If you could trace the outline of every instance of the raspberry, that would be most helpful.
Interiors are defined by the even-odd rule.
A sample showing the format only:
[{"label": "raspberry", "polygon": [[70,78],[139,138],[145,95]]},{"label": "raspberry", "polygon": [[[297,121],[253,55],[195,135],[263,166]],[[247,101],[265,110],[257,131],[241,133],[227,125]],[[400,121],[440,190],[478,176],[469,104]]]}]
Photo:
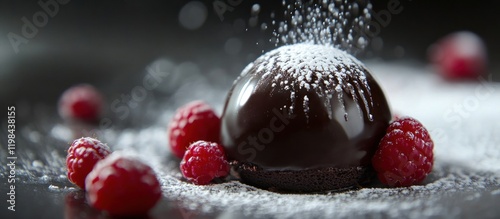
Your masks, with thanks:
[{"label": "raspberry", "polygon": [[87,137],[83,137],[73,141],[69,148],[66,160],[66,164],[68,171],[67,175],[69,180],[73,183],[79,187],[83,189],[85,188],[85,179],[96,163],[100,160],[105,158],[111,151],[109,147],[98,140],[93,138]]},{"label": "raspberry", "polygon": [[114,153],[98,163],[86,179],[87,198],[90,205],[95,208],[101,210],[106,211],[110,214],[116,216],[122,216],[145,215],[156,204],[161,197],[161,191],[160,184],[153,170],[147,165],[136,158],[122,155],[121,153]]},{"label": "raspberry", "polygon": [[92,122],[97,120],[102,113],[103,103],[104,102],[102,96],[98,90],[92,86],[87,84],[81,84],[72,87],[65,91],[62,95],[59,101],[59,113],[63,118],[68,119],[75,119]]},{"label": "raspberry", "polygon": [[376,152],[372,160],[373,167],[377,172],[378,177],[381,182],[390,186],[410,186],[422,182],[431,170],[433,165],[433,142],[428,132],[419,121],[409,117],[405,117],[396,120],[390,124],[385,135],[382,139]]},{"label": "raspberry", "polygon": [[201,140],[220,143],[220,119],[214,112],[210,106],[201,101],[194,101],[178,109],[173,119],[170,124],[168,132],[171,150],[174,155],[182,159],[187,147],[192,143],[196,141]]},{"label": "raspberry", "polygon": [[197,141],[190,145],[187,150],[180,164],[181,171],[184,177],[195,184],[200,185],[206,185],[215,178],[220,177],[224,177],[228,175],[230,167],[225,155],[224,148],[217,143],[202,141]]},{"label": "raspberry", "polygon": [[440,40],[435,46],[431,47],[430,54],[431,55],[430,59],[435,64],[442,76],[449,79],[458,79],[469,78],[474,79],[482,75],[486,71],[487,59],[487,55],[485,45],[479,36],[471,32],[462,31],[464,32],[457,32],[449,35]]}]

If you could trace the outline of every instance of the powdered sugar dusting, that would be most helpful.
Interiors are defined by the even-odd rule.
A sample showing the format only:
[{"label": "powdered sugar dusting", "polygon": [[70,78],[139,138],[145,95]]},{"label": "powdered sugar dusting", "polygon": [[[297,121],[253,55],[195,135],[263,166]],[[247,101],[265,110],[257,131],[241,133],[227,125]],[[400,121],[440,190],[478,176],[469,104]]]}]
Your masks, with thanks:
[{"label": "powdered sugar dusting", "polygon": [[127,171],[140,171],[140,172],[149,170],[148,166],[144,164],[140,157],[139,157],[133,153],[121,151],[117,151],[112,153],[107,157],[96,164],[95,169],[99,169],[99,168],[107,166],[112,166],[110,165],[115,164],[117,168],[119,168],[123,169]]},{"label": "powdered sugar dusting", "polygon": [[492,191],[491,194],[494,195],[500,195],[500,189],[499,189]]},{"label": "powdered sugar dusting", "polygon": [[[280,194],[255,188],[235,181],[205,186],[198,186],[179,180],[178,176],[169,174],[177,167],[161,168],[161,177],[162,189],[165,196],[180,203],[184,208],[204,212],[223,212],[230,217],[275,218],[321,218],[330,217],[341,218],[372,217],[376,215],[386,218],[399,218],[456,217],[474,211],[480,201],[490,197],[498,199],[500,188],[500,151],[497,146],[500,138],[494,135],[500,128],[498,123],[491,122],[491,118],[498,113],[487,108],[478,108],[469,120],[464,120],[460,127],[456,129],[450,128],[442,129],[445,135],[455,141],[443,141],[432,131],[447,126],[435,112],[461,101],[464,93],[473,94],[479,84],[456,87],[452,84],[444,85],[430,75],[422,74],[421,69],[376,63],[369,66],[375,70],[375,75],[381,78],[389,92],[390,99],[395,103],[392,107],[402,113],[418,118],[430,132],[435,142],[435,164],[432,172],[422,184],[405,188],[386,188],[380,185],[355,191],[329,194]],[[500,95],[500,85],[492,83],[484,84],[492,90],[491,97]],[[498,99],[489,98],[480,101],[479,105],[500,106]],[[413,100],[415,105],[408,105],[404,100],[416,94],[426,97],[421,100]],[[415,72],[414,77],[400,72]],[[423,90],[415,87],[425,85]],[[410,86],[413,82],[419,85]],[[430,106],[433,110],[428,112]]]},{"label": "powdered sugar dusting", "polygon": [[487,55],[485,53],[486,49],[482,41],[478,36],[471,32],[463,31],[464,32],[459,32],[454,34],[456,37],[456,41],[454,47],[456,50],[455,52],[462,57],[475,57],[479,56],[484,57]]},{"label": "powdered sugar dusting", "polygon": [[[87,148],[77,148],[77,153],[85,154],[84,155],[84,157],[88,157],[90,154],[95,153],[94,150],[97,151],[98,151],[99,154],[108,154],[110,150],[110,149],[107,145],[107,144],[102,143],[95,139],[90,137],[83,137],[74,141],[78,144],[90,145],[93,149]],[[85,150],[83,151],[80,150]]]},{"label": "powdered sugar dusting", "polygon": [[[344,117],[347,121],[349,116],[346,110],[344,97],[344,93],[350,96],[357,106],[359,114],[363,116],[362,107],[368,112],[367,119],[372,121],[371,110],[373,103],[369,86],[365,75],[366,69],[362,63],[352,56],[343,51],[330,46],[307,44],[297,44],[295,45],[284,46],[271,51],[258,58],[250,67],[243,71],[242,76],[252,69],[261,76],[261,81],[267,77],[272,77],[272,87],[278,89],[290,92],[290,104],[287,106],[292,114],[296,98],[304,99],[304,109],[309,108],[305,97],[297,97],[295,91],[301,89],[308,91],[312,90],[319,96],[324,97],[328,97],[325,105],[329,115],[332,119],[333,111],[330,101],[331,97],[336,96],[341,107],[344,111]],[[308,110],[303,110],[308,118]]]},{"label": "powdered sugar dusting", "polygon": [[325,0],[317,2],[313,1],[294,0],[292,1],[283,1],[283,7],[285,8],[284,15],[285,19],[279,22],[273,21],[276,26],[273,32],[275,45],[282,44],[312,43],[316,44],[333,46],[354,54],[363,50],[368,44],[368,39],[364,33],[371,19],[370,13],[373,5],[368,1],[357,1],[341,0],[331,1]]},{"label": "powdered sugar dusting", "polygon": [[306,94],[303,99],[303,104],[304,114],[306,115],[306,119],[309,120],[309,99]]},{"label": "powdered sugar dusting", "polygon": [[[423,184],[406,188],[387,188],[378,184],[358,190],[332,194],[280,194],[255,188],[236,181],[232,181],[204,186],[196,186],[183,180],[179,170],[179,161],[172,158],[168,149],[168,140],[165,129],[168,122],[174,115],[175,109],[169,102],[152,110],[159,119],[154,123],[138,129],[104,129],[99,139],[109,143],[112,149],[126,150],[140,157],[155,170],[162,186],[163,200],[167,206],[178,207],[200,217],[251,218],[366,218],[374,217],[387,218],[430,218],[481,217],[487,215],[499,215],[498,204],[500,200],[500,150],[498,146],[500,141],[500,125],[496,120],[500,103],[500,84],[488,81],[487,77],[480,83],[448,83],[440,80],[439,76],[427,71],[425,66],[416,66],[405,63],[391,63],[367,62],[374,75],[378,79],[387,96],[392,108],[400,115],[409,115],[421,121],[429,131],[435,143],[435,164],[433,170]],[[19,148],[19,157],[16,170],[19,178],[18,185],[27,184],[44,184],[49,192],[58,193],[74,190],[71,186],[66,177],[65,156],[63,152],[68,146],[67,141],[58,141],[51,129],[61,124],[44,124],[49,127],[34,130],[33,126],[20,127],[19,140],[24,139],[28,143]],[[477,98],[477,107],[459,120],[448,121],[445,113],[449,112],[454,113],[454,107],[466,104],[470,98]],[[31,142],[29,136],[34,131],[39,132],[44,138],[37,142]],[[5,150],[0,150],[0,161],[7,163]],[[159,205],[152,212],[162,211],[165,205]],[[221,89],[216,95],[222,98],[226,91]],[[45,118],[32,118],[34,124]],[[221,109],[222,101],[212,107]],[[32,147],[44,148],[35,153]],[[5,173],[7,165],[3,165],[0,169]],[[37,160],[45,165],[34,164],[33,160]],[[456,116],[462,114],[450,114]]]},{"label": "powdered sugar dusting", "polygon": [[[337,218],[347,218],[359,216],[366,216],[379,212],[384,212],[392,217],[406,216],[412,218],[424,215],[438,215],[446,208],[435,204],[445,200],[445,196],[451,193],[460,194],[480,194],[484,192],[498,180],[499,176],[489,176],[485,174],[478,174],[468,175],[455,168],[456,173],[442,176],[438,179],[434,178],[427,181],[425,186],[415,186],[408,188],[397,188],[393,189],[381,188],[367,188],[356,191],[351,191],[340,193],[316,195],[312,194],[280,194],[255,188],[238,182],[231,182],[206,186],[198,186],[183,182],[167,175],[162,176],[161,180],[163,192],[165,196],[180,202],[190,210],[196,210],[204,212],[223,211],[227,209],[237,212],[239,216],[258,218],[272,217],[283,218],[311,218],[335,216]],[[449,167],[437,166],[434,176],[446,173],[442,169]],[[423,205],[429,212],[419,212]],[[473,176],[478,180],[470,180]],[[471,196],[476,199],[476,196]]]}]

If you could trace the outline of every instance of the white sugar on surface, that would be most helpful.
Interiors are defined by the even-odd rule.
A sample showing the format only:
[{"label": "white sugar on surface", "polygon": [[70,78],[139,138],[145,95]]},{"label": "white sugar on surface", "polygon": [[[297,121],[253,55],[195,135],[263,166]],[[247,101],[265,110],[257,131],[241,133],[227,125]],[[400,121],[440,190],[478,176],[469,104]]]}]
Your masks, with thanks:
[{"label": "white sugar on surface", "polygon": [[462,32],[454,33],[456,37],[456,41],[453,45],[457,54],[458,55],[462,57],[475,57],[479,56],[482,57],[486,57],[485,51],[486,51],[485,45],[483,44],[481,39],[475,34],[471,32],[463,31]]},{"label": "white sugar on surface", "polygon": [[498,83],[488,82],[487,77],[480,79],[477,83],[459,82],[451,83],[443,80],[432,71],[411,67],[411,63],[393,63],[389,64],[367,63],[384,89],[386,95],[392,106],[393,112],[400,115],[407,115],[418,119],[427,127],[435,143],[435,159],[443,162],[456,163],[478,171],[495,171],[500,172],[500,136],[496,133],[500,133],[500,124],[493,119],[498,117],[500,87]]},{"label": "white sugar on surface", "polygon": [[[206,186],[197,186],[166,175],[162,177],[164,195],[179,202],[188,209],[205,212],[231,210],[248,217],[259,218],[273,217],[282,218],[304,218],[329,217],[346,218],[356,216],[366,216],[383,212],[394,217],[408,216],[409,213],[415,216],[422,216],[421,208],[428,209],[427,215],[438,215],[443,209],[436,204],[452,192],[462,192],[481,191],[495,180],[495,176],[479,176],[477,181],[465,180],[471,176],[458,174],[456,175],[449,175],[423,186],[414,186],[410,188],[397,188],[393,189],[381,188],[367,188],[356,191],[350,191],[342,193],[318,195],[310,194],[279,194],[259,189],[236,182],[231,182]],[[472,198],[478,198],[475,194]]]},{"label": "white sugar on surface", "polygon": [[[86,148],[80,148],[82,147],[77,148],[77,152],[79,151],[82,153],[84,153],[84,157],[86,157],[90,155],[90,153],[94,153],[94,150],[96,150],[100,153],[98,154],[107,154],[110,149],[107,145],[94,138],[88,137],[82,137],[82,138],[75,140],[78,142],[75,144],[80,144],[89,145],[94,149]],[[81,151],[82,149],[86,151]]]},{"label": "white sugar on surface", "polygon": [[500,189],[499,189],[492,191],[491,194],[494,195],[500,195]]},{"label": "white sugar on surface", "polygon": [[77,190],[79,190],[74,187],[65,187],[67,186],[62,187],[57,185],[50,184],[48,187],[49,190],[56,192],[69,192]]},{"label": "white sugar on surface", "polygon": [[[347,113],[344,98],[348,96],[352,99],[358,109],[359,115],[363,116],[362,107],[368,114],[367,119],[372,121],[371,110],[373,103],[369,86],[366,78],[364,65],[351,55],[330,45],[319,45],[303,43],[299,44],[284,46],[271,51],[261,56],[252,64],[246,67],[240,75],[244,76],[253,68],[256,74],[260,75],[261,80],[269,80],[268,77],[271,77],[272,88],[281,89],[290,92],[290,104],[283,107],[288,108],[292,114],[295,107],[296,98],[302,99],[305,97],[298,97],[295,92],[300,89],[304,89],[308,92],[315,92],[317,96],[326,97],[325,107],[328,111],[330,118],[333,114],[332,104],[329,102],[332,97],[338,97],[338,103],[344,110],[344,116],[347,121],[349,116]],[[309,118],[309,100],[304,101],[304,114]]]},{"label": "white sugar on surface", "polygon": [[303,99],[303,104],[304,114],[306,115],[306,119],[309,120],[309,114],[308,116],[309,108],[309,99],[306,94]]},{"label": "white sugar on surface", "polygon": [[[114,165],[118,168],[123,169],[127,171],[145,171],[149,169],[144,163],[141,158],[137,155],[137,153],[129,151],[115,151],[108,156],[104,159],[98,162],[94,168],[94,169],[98,169],[102,167],[108,167]],[[105,178],[104,175],[103,178]]]},{"label": "white sugar on surface", "polygon": [[[378,63],[370,63],[369,67],[374,70],[374,75],[380,79],[393,108],[397,113],[416,117],[431,131],[442,127],[444,134],[458,141],[442,141],[434,136],[436,157],[434,169],[423,184],[406,188],[366,188],[359,190],[333,194],[279,194],[259,189],[237,182],[230,182],[205,186],[197,186],[181,180],[179,174],[172,175],[171,172],[177,172],[176,166],[165,167],[160,169],[162,187],[165,197],[179,202],[183,207],[204,212],[227,211],[224,215],[236,217],[269,218],[303,218],[328,217],[345,218],[373,216],[379,214],[391,218],[453,217],[461,215],[461,209],[456,209],[457,200],[461,206],[469,202],[474,203],[481,199],[485,194],[500,195],[500,148],[498,144],[500,137],[495,137],[500,129],[500,124],[491,122],[495,112],[485,108],[477,108],[469,122],[464,120],[457,129],[447,127],[440,115],[440,110],[454,104],[467,97],[462,94],[473,94],[478,84],[462,85],[440,81],[432,75],[424,73],[421,68],[415,68],[405,65]],[[500,96],[500,85],[488,82],[487,86],[492,86],[496,91],[489,99],[481,101],[481,105],[489,101],[488,106],[500,106],[499,100],[491,98]],[[413,105],[407,105],[406,99],[414,100]],[[421,88],[417,86],[428,84]]]},{"label": "white sugar on surface", "polygon": [[[126,150],[143,158],[158,174],[164,198],[177,204],[182,208],[200,210],[201,214],[228,211],[221,215],[229,217],[276,218],[344,218],[367,217],[399,218],[456,217],[467,211],[467,205],[473,207],[488,197],[497,199],[500,195],[500,125],[496,120],[500,103],[500,85],[496,83],[451,83],[443,81],[422,66],[415,67],[407,63],[393,63],[367,62],[368,66],[381,85],[394,112],[400,115],[408,115],[418,119],[428,128],[435,142],[435,164],[434,169],[422,185],[405,188],[366,188],[334,194],[279,194],[255,188],[235,181],[205,186],[197,186],[184,181],[179,171],[178,161],[173,160],[169,154],[166,133],[167,122],[172,118],[175,109],[168,105],[160,109],[157,123],[142,129],[104,130],[101,140],[108,143],[115,150]],[[19,182],[46,184],[50,191],[57,192],[66,191],[62,185],[70,185],[66,178],[65,155],[52,148],[48,148],[42,153],[37,155],[23,151],[23,159],[19,161],[17,172],[19,177],[29,176],[30,180]],[[454,111],[456,105],[465,109],[468,106],[467,117],[449,121],[448,117],[460,115]],[[218,96],[225,96],[225,91],[219,90]],[[477,108],[467,105],[477,101]],[[39,160],[45,165],[40,165],[32,160]],[[222,102],[213,106],[221,109]],[[53,135],[58,132],[48,132]]]}]

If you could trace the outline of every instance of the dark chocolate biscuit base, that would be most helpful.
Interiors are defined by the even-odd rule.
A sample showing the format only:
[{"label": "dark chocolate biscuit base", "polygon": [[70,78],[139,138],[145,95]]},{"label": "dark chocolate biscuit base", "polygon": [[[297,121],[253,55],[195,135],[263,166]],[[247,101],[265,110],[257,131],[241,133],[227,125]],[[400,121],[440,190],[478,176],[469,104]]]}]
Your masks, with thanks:
[{"label": "dark chocolate biscuit base", "polygon": [[323,193],[328,192],[339,192],[359,187],[370,182],[374,178],[375,174],[372,168],[363,166],[342,168],[328,167],[322,167],[310,169],[296,170],[266,170],[256,165],[249,163],[241,163],[234,166],[241,180],[245,183],[267,190],[286,193],[289,192],[298,193],[296,192],[310,193],[319,192]]}]

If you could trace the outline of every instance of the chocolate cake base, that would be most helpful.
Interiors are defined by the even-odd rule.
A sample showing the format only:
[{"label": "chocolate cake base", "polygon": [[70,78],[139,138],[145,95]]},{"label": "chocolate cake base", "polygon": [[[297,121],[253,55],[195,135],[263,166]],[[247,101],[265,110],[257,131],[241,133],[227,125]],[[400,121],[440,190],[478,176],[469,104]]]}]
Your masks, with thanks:
[{"label": "chocolate cake base", "polygon": [[252,163],[240,163],[233,166],[239,175],[239,177],[244,183],[268,190],[279,192],[308,193],[331,192],[336,192],[348,190],[370,182],[374,178],[375,173],[371,167],[365,167],[361,166],[344,168],[326,167],[310,169],[296,170],[266,170]]}]

